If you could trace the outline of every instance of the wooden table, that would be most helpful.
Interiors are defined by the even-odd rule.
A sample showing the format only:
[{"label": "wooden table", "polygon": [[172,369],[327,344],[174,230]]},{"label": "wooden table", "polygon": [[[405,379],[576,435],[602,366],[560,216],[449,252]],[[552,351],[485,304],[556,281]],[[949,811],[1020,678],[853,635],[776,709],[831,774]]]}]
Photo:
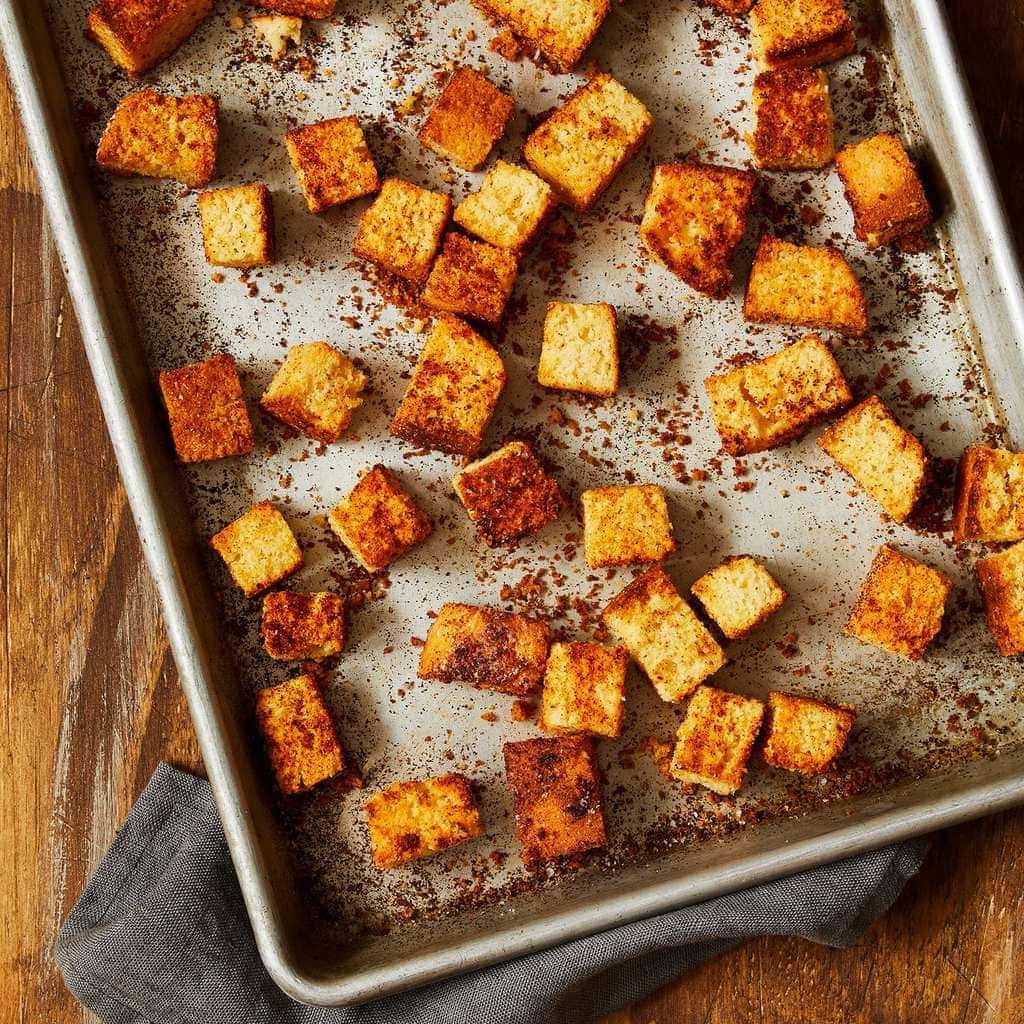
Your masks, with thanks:
[{"label": "wooden table", "polygon": [[[200,769],[198,751],[171,661],[153,586],[147,575],[7,86],[0,78],[0,343],[3,354],[2,409],[3,646],[0,650],[4,703],[0,807],[4,862],[0,871],[0,1020],[60,1024],[91,1019],[69,998],[50,955],[57,930],[158,759]],[[854,950],[836,951],[786,937],[756,940],[718,959],[608,1022],[646,1024],[773,1022],[1018,1022],[1024,1020],[1024,969],[1015,939],[1024,929],[1024,814],[1023,810],[941,833],[923,870],[891,911]],[[949,0],[954,27],[1020,246],[1024,239],[1024,0]]]}]

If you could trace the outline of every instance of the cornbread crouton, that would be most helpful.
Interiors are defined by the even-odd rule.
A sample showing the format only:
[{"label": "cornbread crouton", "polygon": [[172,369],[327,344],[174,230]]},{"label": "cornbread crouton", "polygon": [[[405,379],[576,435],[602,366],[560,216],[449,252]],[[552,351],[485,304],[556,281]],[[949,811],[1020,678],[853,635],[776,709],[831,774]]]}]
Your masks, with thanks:
[{"label": "cornbread crouton", "polygon": [[210,544],[224,561],[235,583],[249,597],[254,597],[303,567],[303,556],[295,537],[284,517],[272,502],[265,501],[255,505],[241,517],[228,525],[210,539]]},{"label": "cornbread crouton", "polygon": [[[320,213],[327,209],[376,192],[380,187],[378,172],[357,118],[351,116],[321,121],[292,129],[285,134],[285,142],[291,163],[311,213]],[[425,216],[428,211],[417,211],[418,204],[396,192],[392,197],[391,217]],[[424,200],[424,208],[435,203],[440,208],[447,208],[442,196],[435,200]],[[374,229],[380,233],[387,225],[387,221],[381,220]],[[428,263],[433,254],[432,248],[426,259]],[[376,259],[371,253],[368,258]]]},{"label": "cornbread crouton", "polygon": [[500,692],[522,697],[534,691],[543,679],[549,641],[549,629],[545,622],[491,608],[457,603],[445,603],[431,625],[421,652],[417,674],[419,678],[448,682],[460,682],[476,688]]},{"label": "cornbread crouton", "polygon": [[274,261],[274,221],[269,188],[263,184],[252,184],[213,190],[200,193],[198,202],[206,260],[212,265],[245,268],[268,265]]},{"label": "cornbread crouton", "polygon": [[654,485],[601,487],[584,491],[581,496],[583,518],[585,558],[588,566],[594,568],[657,561],[670,555],[676,548],[664,493],[661,487]]},{"label": "cornbread crouton", "polygon": [[957,543],[973,540],[992,542],[1008,542],[1024,539],[1024,454],[975,444],[964,451],[959,466],[953,524],[953,536]]},{"label": "cornbread crouton", "polygon": [[345,641],[345,601],[339,596],[329,592],[303,593],[292,591],[276,591],[264,597],[260,631],[266,653],[275,660],[320,660],[342,653]]},{"label": "cornbread crouton", "polygon": [[593,304],[549,302],[545,319],[542,348],[538,368],[538,381],[542,386],[604,397],[612,396],[617,391],[619,374],[617,317],[614,307],[606,303]]},{"label": "cornbread crouton", "polygon": [[928,466],[927,456],[921,442],[899,425],[877,395],[871,395],[849,411],[825,431],[818,439],[819,445],[879,503],[890,518],[897,522],[905,522],[917,503],[925,483]]},{"label": "cornbread crouton", "polygon": [[422,294],[422,301],[432,308],[494,325],[501,321],[518,273],[517,259],[512,251],[470,239],[453,231],[446,236],[443,247],[432,268]]},{"label": "cornbread crouton", "polygon": [[425,780],[399,782],[375,794],[367,801],[366,810],[374,861],[380,869],[393,868],[413,860],[430,856],[481,835],[482,824],[470,781],[462,775],[454,773]]},{"label": "cornbread crouton", "polygon": [[302,18],[284,15],[266,15],[253,17],[249,20],[258,37],[264,41],[270,50],[272,59],[276,61],[285,56],[291,45],[298,46],[301,41]]},{"label": "cornbread crouton", "polygon": [[608,604],[603,613],[603,620],[614,637],[624,644],[646,674],[663,700],[669,702],[680,702],[728,661],[724,652],[660,567],[654,567],[631,583]]},{"label": "cornbread crouton", "polygon": [[764,566],[748,555],[729,558],[697,580],[691,587],[691,591],[727,638],[736,639],[744,637],[781,608],[788,595]]},{"label": "cornbread crouton", "polygon": [[431,535],[433,527],[428,517],[402,488],[396,476],[384,466],[377,465],[364,475],[352,491],[330,511],[328,520],[332,529],[365,569],[372,573],[380,571]]},{"label": "cornbread crouton", "polygon": [[953,584],[946,575],[883,544],[874,560],[845,628],[846,633],[864,642],[912,660],[919,660],[941,628],[946,599]]},{"label": "cornbread crouton", "polygon": [[500,356],[490,344],[465,323],[452,317],[441,317],[434,325],[422,349],[407,390],[391,424],[391,434],[419,446],[459,455],[473,456],[479,450],[486,429],[505,383],[506,375]]},{"label": "cornbread crouton", "polygon": [[538,531],[557,517],[564,506],[564,500],[557,483],[546,471],[530,447],[522,441],[514,441],[483,458],[468,465],[456,475],[453,481],[456,492],[480,534],[488,545],[493,547],[514,542],[524,536]]},{"label": "cornbread crouton", "polygon": [[423,145],[465,170],[475,171],[484,163],[495,143],[502,137],[513,114],[515,105],[511,96],[494,85],[486,76],[471,68],[463,66],[454,71],[420,131],[419,138]]},{"label": "cornbread crouton", "polygon": [[486,174],[478,191],[470,194],[455,210],[453,220],[470,233],[492,245],[519,253],[531,245],[557,206],[555,194],[548,184],[528,169],[499,160]]},{"label": "cornbread crouton", "polygon": [[753,4],[754,0],[706,0],[706,2],[723,13],[734,17],[748,13]]},{"label": "cornbread crouton", "polygon": [[641,239],[656,259],[695,289],[713,298],[725,298],[731,289],[733,277],[729,264],[735,250],[744,235],[756,177],[748,171],[693,162],[656,166],[639,231]]},{"label": "cornbread crouton", "polygon": [[868,326],[866,302],[859,283],[849,265],[839,251],[829,247],[800,246],[766,235],[761,240],[750,273],[743,311],[746,321],[757,323],[780,323],[830,329],[854,336],[864,335]]},{"label": "cornbread crouton", "polygon": [[753,92],[755,128],[751,143],[754,157],[760,167],[780,170],[821,168],[831,162],[835,155],[835,127],[827,74],[819,69],[784,68],[761,73],[755,78]]},{"label": "cornbread crouton", "polygon": [[600,781],[591,737],[574,735],[554,738],[538,738],[506,743],[503,748],[507,781],[512,794],[518,837],[522,845],[522,857],[527,866],[565,856],[581,853],[604,845],[606,837]]},{"label": "cornbread crouton", "polygon": [[628,653],[624,647],[611,647],[596,643],[554,643],[551,648],[545,671],[538,726],[551,734],[582,733],[614,738],[621,734]]},{"label": "cornbread crouton", "polygon": [[803,435],[814,423],[843,408],[853,400],[850,389],[828,346],[816,335],[811,334],[763,359],[706,379],[705,386],[711,402],[713,416],[726,452],[735,456],[760,452],[789,442]]},{"label": "cornbread crouton", "polygon": [[452,209],[451,199],[447,196],[418,186],[404,180],[391,178],[383,183],[379,195],[362,216],[354,242],[354,252],[360,257],[371,260],[390,272],[418,284],[426,280]]},{"label": "cornbread crouton", "polygon": [[317,20],[330,18],[334,13],[337,0],[251,0],[262,8],[286,15],[290,15]]},{"label": "cornbread crouton", "polygon": [[844,186],[846,197],[852,209],[857,237],[873,248],[919,233],[932,221],[932,212],[914,165],[909,158],[901,141],[895,134],[883,133],[846,147],[836,156],[836,167]]},{"label": "cornbread crouton", "polygon": [[621,169],[643,143],[653,124],[653,119],[646,107],[608,74],[599,73],[595,75],[529,136],[524,145],[524,156],[535,172],[551,184],[564,200],[581,212],[589,210],[608,187]]},{"label": "cornbread crouton", "polygon": [[185,41],[212,10],[213,0],[101,0],[91,10],[88,17],[88,33],[103,46],[114,63],[125,71],[130,78],[135,78],[167,57]]},{"label": "cornbread crouton", "polygon": [[855,718],[852,710],[805,697],[774,691],[769,693],[765,731],[761,752],[763,760],[769,765],[806,775],[819,774],[829,769],[844,749]]},{"label": "cornbread crouton", "polygon": [[1018,543],[1005,550],[980,560],[975,567],[985,606],[989,628],[1000,652],[1005,657],[1024,653],[1024,543]]},{"label": "cornbread crouton", "polygon": [[255,697],[258,722],[264,738],[268,756],[282,794],[291,795],[306,791],[343,771],[345,759],[317,679],[308,674],[303,674],[278,685],[260,690]]},{"label": "cornbread crouton", "polygon": [[701,686],[694,693],[679,729],[670,767],[671,775],[682,782],[699,784],[723,796],[735,793],[743,783],[748,762],[764,716],[764,706],[761,701],[707,686]]},{"label": "cornbread crouton", "polygon": [[151,90],[143,90],[129,95],[119,103],[99,142],[96,161],[101,168],[116,174],[176,179],[191,188],[200,188],[209,183],[215,172],[218,136],[218,102],[209,95],[165,96]]},{"label": "cornbread crouton", "polygon": [[842,0],[758,0],[749,17],[751,45],[754,60],[763,71],[785,67],[812,67],[834,61],[853,52],[855,45],[855,29]]}]

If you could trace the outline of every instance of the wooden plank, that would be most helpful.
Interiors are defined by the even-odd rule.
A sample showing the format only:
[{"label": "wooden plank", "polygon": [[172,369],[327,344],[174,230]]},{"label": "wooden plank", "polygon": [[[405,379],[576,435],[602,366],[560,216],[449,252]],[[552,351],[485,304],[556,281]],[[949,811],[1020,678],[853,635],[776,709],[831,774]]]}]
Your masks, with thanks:
[{"label": "wooden plank", "polygon": [[0,189],[10,188],[17,191],[38,193],[38,184],[22,131],[18,125],[16,105],[9,81],[5,64],[0,59],[0,125],[3,129],[0,133]]}]

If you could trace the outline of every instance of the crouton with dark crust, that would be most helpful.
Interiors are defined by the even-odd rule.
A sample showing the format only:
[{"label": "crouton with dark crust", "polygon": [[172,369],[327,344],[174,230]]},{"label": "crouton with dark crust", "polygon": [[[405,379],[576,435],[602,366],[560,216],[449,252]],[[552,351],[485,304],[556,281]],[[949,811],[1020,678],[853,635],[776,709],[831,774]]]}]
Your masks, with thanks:
[{"label": "crouton with dark crust", "polygon": [[676,547],[664,492],[658,485],[633,485],[596,488],[584,491],[581,496],[584,534],[584,548],[587,565],[593,568],[659,561],[672,553]]},{"label": "crouton with dark crust", "polygon": [[974,540],[989,542],[1010,542],[1024,539],[1024,454],[982,445],[972,445],[965,450],[960,460],[953,523],[953,536],[957,543]]},{"label": "crouton with dark crust", "polygon": [[198,202],[206,260],[210,265],[245,268],[269,265],[274,261],[274,221],[269,188],[264,184],[251,184],[236,187],[211,190],[200,193]]},{"label": "crouton with dark crust", "polygon": [[518,272],[517,259],[514,252],[472,240],[456,231],[446,236],[442,250],[435,261],[422,294],[422,301],[431,308],[494,325],[500,323],[515,283]]},{"label": "crouton with dark crust", "polygon": [[352,115],[300,126],[285,133],[285,142],[291,163],[311,213],[316,213],[377,192],[380,187],[378,172],[358,119]]},{"label": "crouton with dark crust", "polygon": [[538,366],[538,382],[542,386],[594,395],[598,397],[609,397],[617,391],[619,379],[618,337],[617,313],[614,307],[606,303],[577,303],[549,302],[545,319],[541,354]]},{"label": "crouton with dark crust", "polygon": [[755,79],[753,93],[755,127],[752,139],[752,150],[757,164],[764,168],[785,170],[822,168],[831,162],[835,155],[835,127],[827,74],[819,69],[783,68],[761,73]]},{"label": "crouton with dark crust", "polygon": [[985,606],[988,626],[1002,656],[1012,656],[1024,653],[1024,543],[1017,543],[1008,549],[980,560],[975,567]]},{"label": "crouton with dark crust", "polygon": [[214,0],[101,0],[91,10],[88,17],[88,33],[104,47],[114,63],[124,70],[130,78],[135,78],[173,53],[211,12]]},{"label": "crouton with dark crust", "polygon": [[732,556],[698,579],[691,587],[691,591],[726,637],[736,639],[746,636],[781,608],[787,597],[786,592],[763,565],[748,555]]},{"label": "crouton with dark crust", "polygon": [[545,731],[557,734],[584,733],[616,739],[621,733],[625,697],[625,680],[629,657],[627,649],[595,643],[554,643],[551,648],[545,671],[538,726]]},{"label": "crouton with dark crust", "polygon": [[210,539],[210,544],[223,560],[237,586],[249,597],[256,596],[301,568],[303,564],[302,552],[292,531],[284,517],[272,502],[265,501],[255,505],[242,516],[228,525]]},{"label": "crouton with dark crust", "polygon": [[842,0],[758,0],[749,17],[751,47],[754,60],[762,70],[790,67],[811,67],[835,61],[853,52],[856,42],[854,26]]},{"label": "crouton with dark crust", "polygon": [[532,244],[557,207],[557,198],[549,185],[528,169],[498,159],[485,176],[478,190],[467,196],[454,211],[453,220],[471,234],[494,246],[520,253]]},{"label": "crouton with dark crust", "polygon": [[260,631],[266,653],[275,660],[319,660],[340,654],[345,644],[345,601],[339,596],[329,592],[304,593],[293,591],[277,591],[264,596]]},{"label": "crouton with dark crust", "polygon": [[773,691],[768,694],[768,705],[761,754],[766,764],[805,775],[819,774],[828,770],[843,751],[856,716],[851,709],[796,695]]}]

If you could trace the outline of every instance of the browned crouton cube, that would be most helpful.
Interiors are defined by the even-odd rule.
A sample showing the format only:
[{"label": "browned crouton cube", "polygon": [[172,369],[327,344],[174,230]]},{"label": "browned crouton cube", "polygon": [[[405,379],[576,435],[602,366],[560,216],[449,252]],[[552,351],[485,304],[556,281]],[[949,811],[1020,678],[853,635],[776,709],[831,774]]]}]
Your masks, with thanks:
[{"label": "browned crouton cube", "polygon": [[428,517],[402,488],[396,476],[386,467],[378,465],[365,474],[353,490],[331,510],[328,520],[332,529],[368,572],[377,573],[430,536],[433,527]]},{"label": "browned crouton cube", "polygon": [[542,386],[606,397],[613,395],[618,388],[619,370],[617,318],[615,308],[607,303],[594,304],[549,302],[545,319],[542,349],[538,366],[538,381]]},{"label": "browned crouton cube", "polygon": [[524,145],[524,156],[535,172],[551,184],[563,199],[579,211],[590,210],[624,165],[642,145],[653,124],[653,119],[645,106],[609,75],[600,73],[595,75],[529,136]]},{"label": "browned crouton cube", "polygon": [[819,69],[789,67],[759,74],[755,79],[753,93],[755,128],[752,140],[754,158],[761,167],[773,169],[811,169],[824,167],[835,157],[835,127],[827,74]]},{"label": "browned crouton cube", "polygon": [[727,638],[734,639],[744,637],[781,608],[787,597],[786,591],[781,587],[764,566],[751,557],[744,555],[731,557],[704,575],[693,584],[691,591]]},{"label": "browned crouton cube", "polygon": [[165,96],[149,89],[126,96],[118,105],[100,140],[97,152],[97,162],[100,167],[116,174],[175,179],[192,188],[201,188],[211,180],[215,171],[218,136],[218,102],[209,95]]},{"label": "browned crouton cube", "polygon": [[656,258],[695,289],[714,298],[726,298],[732,285],[733,276],[729,264],[736,248],[744,235],[756,177],[748,171],[693,162],[656,166],[639,231],[641,239]]},{"label": "browned crouton cube", "polygon": [[341,596],[328,592],[304,593],[292,591],[279,591],[268,594],[264,599],[261,626],[261,633],[266,653],[275,660],[321,660],[341,653],[345,640],[345,604]]},{"label": "browned crouton cube", "polygon": [[603,612],[603,619],[613,636],[624,644],[649,678],[662,699],[669,702],[680,702],[727,662],[725,653],[660,567],[654,567],[630,584],[610,602]]},{"label": "browned crouton cube", "polygon": [[160,373],[159,383],[167,411],[174,445],[179,458],[186,463],[204,461],[252,452],[254,444],[253,433],[243,396],[234,358],[226,354],[220,354],[200,363]]},{"label": "browned crouton cube", "polygon": [[941,628],[946,599],[953,584],[946,575],[883,544],[876,556],[846,626],[846,633],[864,642],[913,660],[919,659]]},{"label": "browned crouton cube", "polygon": [[492,547],[513,542],[524,536],[538,531],[557,517],[565,504],[557,483],[547,472],[530,447],[523,442],[516,441],[467,466],[456,475],[453,482],[457,494],[485,542]]},{"label": "browned crouton cube", "polygon": [[[376,167],[357,117],[351,116],[321,121],[292,129],[284,135],[290,160],[310,211],[316,213],[378,191],[380,184]],[[401,215],[402,210],[396,210],[396,215]]]},{"label": "browned crouton cube", "polygon": [[442,251],[435,261],[422,294],[422,301],[432,308],[492,324],[500,323],[519,270],[514,252],[470,239],[454,231],[446,236]]},{"label": "browned crouton cube", "polygon": [[337,0],[251,0],[262,8],[288,15],[294,15],[315,20],[329,19],[334,13]]},{"label": "browned crouton cube", "polygon": [[206,261],[212,265],[245,268],[268,265],[274,261],[274,221],[269,188],[263,184],[252,184],[230,188],[218,189],[200,193],[198,201]]},{"label": "browned crouton cube", "polygon": [[982,559],[977,563],[976,570],[985,605],[989,628],[1000,652],[1005,657],[1024,653],[1024,543],[1018,543],[1004,551]]},{"label": "browned crouton cube", "polygon": [[549,629],[545,622],[491,608],[446,602],[431,625],[421,653],[417,675],[421,678],[449,682],[460,682],[478,688],[525,697],[536,689],[543,677],[549,641]]},{"label": "browned crouton cube", "polygon": [[953,525],[954,540],[958,543],[971,540],[991,542],[1006,542],[1024,539],[1024,454],[975,444],[964,451],[959,467]]},{"label": "browned crouton cube", "polygon": [[855,33],[853,24],[842,0],[758,0],[749,17],[752,55],[762,70],[786,67],[811,67],[835,61],[853,52],[855,45]]},{"label": "browned crouton cube", "polygon": [[881,505],[889,517],[897,522],[904,522],[913,510],[923,489],[928,468],[928,460],[921,442],[899,425],[877,395],[871,395],[848,412],[826,430],[819,438],[819,445]]},{"label": "browned crouton cube", "polygon": [[530,170],[499,160],[486,174],[478,191],[470,194],[455,210],[453,220],[470,233],[492,245],[518,253],[523,251],[535,240],[541,229],[557,207],[557,199],[550,186]]},{"label": "browned crouton cube", "polygon": [[546,731],[560,734],[577,732],[613,738],[621,734],[628,653],[624,647],[611,647],[595,643],[557,643],[552,645],[545,671],[538,726]]},{"label": "browned crouton cube", "polygon": [[843,751],[855,719],[853,710],[805,697],[774,691],[769,693],[765,732],[762,748],[762,758],[768,765],[807,775],[814,775],[828,770]]},{"label": "browned crouton cube", "polygon": [[664,493],[656,484],[597,488],[584,491],[581,496],[586,563],[592,568],[657,561],[670,555],[676,548]]},{"label": "browned crouton cube", "polygon": [[272,502],[265,501],[255,505],[247,512],[211,538],[210,543],[224,561],[235,582],[247,597],[254,597],[303,567],[303,556],[295,537],[284,517]]},{"label": "browned crouton cube", "polygon": [[91,10],[88,17],[88,29],[91,36],[105,48],[113,62],[125,71],[130,78],[135,78],[167,57],[190,36],[197,26],[212,10],[213,0],[101,0]]},{"label": "browned crouton cube", "polygon": [[800,246],[766,235],[761,240],[751,270],[743,309],[745,320],[756,323],[780,323],[831,329],[854,336],[864,335],[868,327],[866,302],[859,283],[842,254],[830,247]]}]

